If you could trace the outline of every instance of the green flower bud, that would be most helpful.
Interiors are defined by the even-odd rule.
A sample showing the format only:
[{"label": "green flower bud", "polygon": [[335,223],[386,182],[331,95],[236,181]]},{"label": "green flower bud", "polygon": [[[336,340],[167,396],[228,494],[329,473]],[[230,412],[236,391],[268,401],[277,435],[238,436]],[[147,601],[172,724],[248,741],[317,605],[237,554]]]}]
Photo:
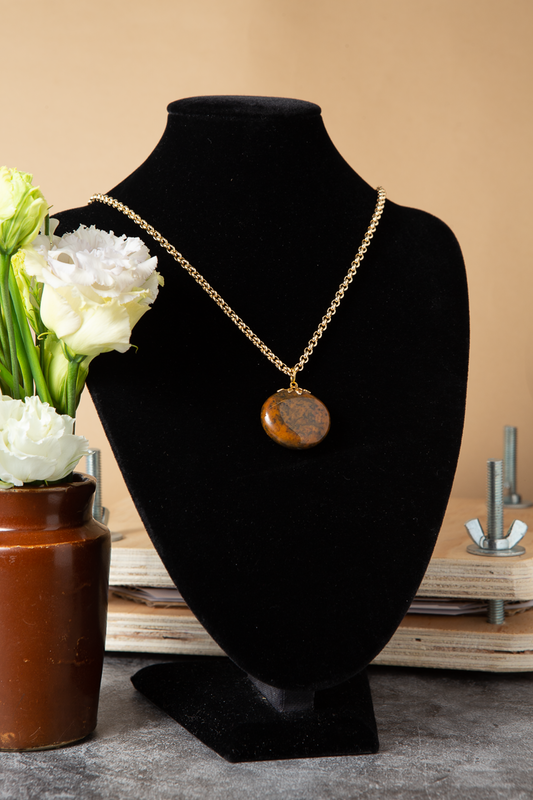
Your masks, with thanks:
[{"label": "green flower bud", "polygon": [[20,248],[28,244],[37,236],[48,211],[48,205],[39,188],[32,185],[32,175],[5,167],[0,167],[0,249],[4,254],[11,255]]},{"label": "green flower bud", "polygon": [[[31,326],[34,331],[38,335],[44,331],[44,327],[40,321],[40,304],[43,285],[38,283],[34,277],[30,277],[26,272],[24,266],[26,253],[26,249],[21,249],[12,257],[11,264],[12,269],[20,294],[26,315]],[[36,254],[34,257],[42,258]]]},{"label": "green flower bud", "polygon": [[[67,381],[69,361],[65,355],[64,346],[52,332],[43,337],[41,346],[44,346],[44,374],[54,407],[61,413],[67,413],[68,402],[67,397]],[[78,373],[76,391],[76,406],[78,405],[85,382],[88,374],[91,357],[87,357],[81,362]]]}]

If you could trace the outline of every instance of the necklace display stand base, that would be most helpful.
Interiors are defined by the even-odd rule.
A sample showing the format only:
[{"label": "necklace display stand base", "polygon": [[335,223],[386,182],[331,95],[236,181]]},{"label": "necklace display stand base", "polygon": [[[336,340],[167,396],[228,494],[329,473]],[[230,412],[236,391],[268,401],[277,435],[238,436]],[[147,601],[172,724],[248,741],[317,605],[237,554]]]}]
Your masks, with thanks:
[{"label": "necklace display stand base", "polygon": [[[379,744],[370,691],[365,671],[340,685],[314,693],[313,704],[299,692],[289,692],[263,687],[270,698],[261,693],[258,683],[254,683],[226,657],[186,657],[175,662],[149,666],[136,673],[131,680],[135,688],[205,744],[230,762],[257,761],[331,756],[368,754],[377,752]],[[287,709],[278,711],[272,703]]]}]

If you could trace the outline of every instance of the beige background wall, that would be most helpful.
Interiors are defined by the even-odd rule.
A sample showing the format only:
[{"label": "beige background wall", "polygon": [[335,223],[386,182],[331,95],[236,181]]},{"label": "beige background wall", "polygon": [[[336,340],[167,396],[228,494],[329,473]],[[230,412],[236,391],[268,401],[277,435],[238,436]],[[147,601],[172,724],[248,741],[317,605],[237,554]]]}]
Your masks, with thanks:
[{"label": "beige background wall", "polygon": [[[166,122],[166,104],[181,97],[205,94],[252,94],[294,97],[318,102],[333,141],[352,166],[372,185],[383,184],[394,201],[428,210],[449,223],[462,245],[469,277],[472,320],[471,374],[464,440],[454,492],[463,496],[484,494],[485,459],[502,455],[502,425],[519,426],[519,490],[533,500],[533,356],[532,133],[533,3],[529,0],[285,0],[25,0],[0,0],[1,40],[0,163],[31,172],[56,210],[84,204],[93,192],[109,189],[137,167],[157,143]],[[86,434],[94,446],[105,446],[105,439],[88,398],[83,399],[77,430]],[[126,491],[108,448],[104,459],[106,502]]]}]

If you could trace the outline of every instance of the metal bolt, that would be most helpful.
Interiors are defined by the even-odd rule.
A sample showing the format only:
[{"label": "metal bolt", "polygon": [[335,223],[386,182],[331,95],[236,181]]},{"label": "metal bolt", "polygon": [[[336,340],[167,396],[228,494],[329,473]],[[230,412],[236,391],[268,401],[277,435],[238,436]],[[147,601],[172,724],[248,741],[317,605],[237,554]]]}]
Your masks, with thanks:
[{"label": "metal bolt", "polygon": [[504,600],[498,599],[493,600],[488,600],[487,617],[487,622],[490,624],[503,624],[505,620],[505,611]]},{"label": "metal bolt", "polygon": [[521,508],[528,507],[532,504],[529,502],[522,502],[522,498],[517,492],[516,465],[517,441],[517,428],[513,426],[504,426],[504,487],[505,493],[504,500],[504,504]]},{"label": "metal bolt", "polygon": [[521,498],[516,493],[516,437],[517,431],[516,427],[510,426],[504,426],[504,486],[506,495],[505,500],[506,504],[519,503]]},{"label": "metal bolt", "polygon": [[[525,554],[525,549],[518,544],[527,530],[527,525],[519,520],[515,520],[505,536],[503,532],[503,461],[490,458],[487,462],[487,534],[485,535],[478,518],[468,521],[465,525],[475,544],[467,546],[467,551],[475,555],[498,556],[515,556]],[[488,600],[488,622],[492,624],[502,624],[505,618],[504,607],[504,600]]]},{"label": "metal bolt", "polygon": [[[487,464],[487,539],[492,541],[504,538],[503,529],[503,464],[502,460],[488,459]],[[502,624],[505,618],[504,601],[500,599],[488,600],[488,622],[492,624]]]},{"label": "metal bolt", "polygon": [[503,528],[503,461],[490,458],[487,463],[487,539],[491,540],[504,539]]},{"label": "metal bolt", "polygon": [[94,519],[101,522],[102,516],[102,502],[101,479],[101,451],[98,449],[91,449],[86,457],[86,469],[87,473],[96,478],[96,488],[93,503],[93,507],[92,511]]},{"label": "metal bolt", "polygon": [[475,544],[467,546],[467,551],[475,555],[492,556],[517,556],[525,554],[525,548],[517,544],[527,532],[527,524],[519,520],[514,520],[506,535],[503,534],[503,464],[501,460],[490,459],[487,463],[487,534],[485,535],[479,519],[472,519],[464,524]]},{"label": "metal bolt", "polygon": [[[86,473],[96,478],[96,486],[92,511],[94,519],[106,525],[108,524],[110,514],[108,509],[103,506],[102,501],[102,483],[101,460],[101,451],[96,448],[90,450],[86,458]],[[118,533],[111,533],[111,541],[118,541],[124,537]]]}]

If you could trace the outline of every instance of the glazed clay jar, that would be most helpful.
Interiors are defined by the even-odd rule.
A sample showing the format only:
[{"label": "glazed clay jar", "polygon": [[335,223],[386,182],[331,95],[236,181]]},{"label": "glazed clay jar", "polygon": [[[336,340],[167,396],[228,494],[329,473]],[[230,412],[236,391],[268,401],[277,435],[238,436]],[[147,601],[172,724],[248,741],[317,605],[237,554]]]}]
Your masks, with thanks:
[{"label": "glazed clay jar", "polygon": [[73,482],[64,485],[44,488],[14,488],[0,491],[0,750],[37,749],[55,747],[82,739],[95,729],[105,641],[110,545],[110,536],[107,528],[93,519],[91,510],[95,484],[94,478],[76,473]]}]

